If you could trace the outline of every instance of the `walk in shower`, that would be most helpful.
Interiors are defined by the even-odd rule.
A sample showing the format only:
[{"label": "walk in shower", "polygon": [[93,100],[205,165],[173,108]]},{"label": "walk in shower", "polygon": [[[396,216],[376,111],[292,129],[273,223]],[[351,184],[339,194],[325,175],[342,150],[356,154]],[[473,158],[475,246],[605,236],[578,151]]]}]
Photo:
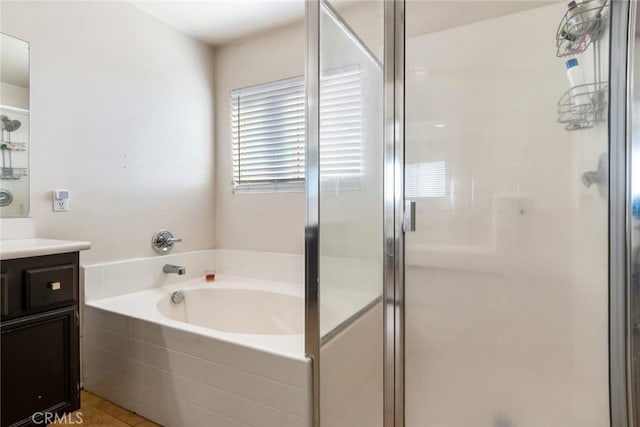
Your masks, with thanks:
[{"label": "walk in shower", "polygon": [[592,0],[575,3],[543,1],[421,1],[307,2],[307,12],[307,284],[306,351],[313,360],[313,405],[315,426],[594,426],[631,426],[638,397],[630,373],[637,363],[630,320],[638,315],[627,285],[636,278],[637,249],[629,252],[639,208],[631,202],[635,184],[632,148],[638,112],[625,106],[634,86],[627,78],[627,53],[633,66],[635,2]]},{"label": "walk in shower", "polygon": [[[608,127],[605,113],[609,47],[608,36],[593,23],[593,44],[578,40],[566,49],[560,48],[566,39],[558,33],[567,10],[566,3],[470,2],[410,2],[406,2],[405,143],[405,198],[416,201],[417,229],[405,236],[405,314],[406,424],[414,426],[603,426],[608,424],[608,203],[606,170],[598,169],[599,159],[608,157]],[[566,61],[576,58],[586,79],[583,88],[571,89],[566,73]],[[572,90],[583,94],[585,105],[564,105]],[[588,175],[603,176],[595,185],[582,185]],[[448,22],[429,20],[436,14],[448,16]],[[574,109],[594,110],[593,114],[574,113]]]}]

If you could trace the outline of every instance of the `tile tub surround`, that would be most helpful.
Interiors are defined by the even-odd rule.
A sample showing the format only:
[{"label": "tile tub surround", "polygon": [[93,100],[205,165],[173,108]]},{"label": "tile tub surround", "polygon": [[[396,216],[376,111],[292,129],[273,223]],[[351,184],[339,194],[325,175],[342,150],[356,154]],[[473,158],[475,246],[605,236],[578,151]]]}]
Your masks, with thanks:
[{"label": "tile tub surround", "polygon": [[168,426],[308,426],[310,365],[303,357],[293,358],[266,352],[254,351],[241,345],[214,339],[86,306],[85,311],[85,333],[83,361],[83,381],[86,389],[153,421]]},{"label": "tile tub surround", "polygon": [[[163,425],[175,426],[308,426],[310,366],[300,350],[298,355],[253,349],[238,333],[236,342],[221,337],[225,334],[210,330],[210,336],[202,329],[197,333],[187,331],[190,325],[173,325],[156,323],[155,318],[141,316],[147,296],[159,292],[158,288],[184,287],[183,282],[198,283],[205,269],[215,269],[219,276],[234,274],[263,279],[252,281],[259,286],[271,286],[264,279],[295,282],[301,292],[303,260],[301,256],[224,250],[201,251],[84,267],[85,303],[83,313],[83,384],[86,389]],[[130,299],[135,291],[144,298],[132,305],[142,307],[129,315],[105,308],[115,301]],[[165,263],[184,265],[188,271],[186,276],[166,275],[160,271]]]},{"label": "tile tub surround", "polygon": [[[218,274],[300,284],[304,284],[304,260],[303,255],[220,249],[207,250],[179,253],[107,263],[84,265],[82,275],[84,279],[84,298],[86,302],[130,293],[202,277],[205,270],[214,269]],[[187,274],[182,276],[162,273],[163,264],[173,264],[185,266]]]}]

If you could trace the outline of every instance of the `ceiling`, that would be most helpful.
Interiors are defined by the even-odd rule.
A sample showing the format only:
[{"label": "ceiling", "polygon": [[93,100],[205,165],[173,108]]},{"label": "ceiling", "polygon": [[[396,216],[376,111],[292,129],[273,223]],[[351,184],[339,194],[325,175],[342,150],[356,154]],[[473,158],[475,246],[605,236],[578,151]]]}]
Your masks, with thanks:
[{"label": "ceiling", "polygon": [[[304,18],[305,0],[132,0],[132,4],[143,11],[174,27],[192,37],[211,45],[221,45],[242,37],[298,21]],[[411,37],[484,20],[525,10],[564,0],[486,0],[482,1],[464,0],[407,0],[407,36]],[[331,0],[330,3],[339,10],[362,7],[367,7],[368,0]],[[382,5],[379,11],[382,15]]]},{"label": "ceiling", "polygon": [[238,38],[284,25],[304,18],[305,0],[299,0],[172,0],[166,1],[150,0],[132,1],[134,6],[185,33],[201,41],[211,45],[221,45]]},{"label": "ceiling", "polygon": [[[406,31],[407,37],[412,37],[444,30],[451,28],[491,19],[558,2],[558,0],[485,0],[480,1],[448,0],[443,1],[433,0],[407,0],[405,8],[407,16]],[[510,36],[506,33],[505,37]]]}]

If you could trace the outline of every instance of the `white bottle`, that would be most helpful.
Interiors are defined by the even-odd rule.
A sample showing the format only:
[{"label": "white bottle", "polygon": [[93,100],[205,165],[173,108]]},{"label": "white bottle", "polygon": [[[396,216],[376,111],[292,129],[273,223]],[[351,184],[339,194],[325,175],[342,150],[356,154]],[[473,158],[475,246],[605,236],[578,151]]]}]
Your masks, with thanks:
[{"label": "white bottle", "polygon": [[576,58],[572,58],[566,61],[567,75],[571,87],[570,94],[570,100],[573,105],[582,109],[586,108],[591,105],[592,102],[589,93],[584,74]]}]

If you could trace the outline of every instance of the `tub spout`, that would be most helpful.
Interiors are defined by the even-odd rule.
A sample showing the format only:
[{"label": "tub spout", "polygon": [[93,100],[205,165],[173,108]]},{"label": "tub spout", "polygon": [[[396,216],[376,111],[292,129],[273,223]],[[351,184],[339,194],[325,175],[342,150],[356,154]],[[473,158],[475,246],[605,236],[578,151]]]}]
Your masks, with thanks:
[{"label": "tub spout", "polygon": [[165,264],[163,267],[163,272],[168,274],[173,273],[180,275],[185,275],[186,273],[186,268],[182,266],[175,265],[169,264]]}]

